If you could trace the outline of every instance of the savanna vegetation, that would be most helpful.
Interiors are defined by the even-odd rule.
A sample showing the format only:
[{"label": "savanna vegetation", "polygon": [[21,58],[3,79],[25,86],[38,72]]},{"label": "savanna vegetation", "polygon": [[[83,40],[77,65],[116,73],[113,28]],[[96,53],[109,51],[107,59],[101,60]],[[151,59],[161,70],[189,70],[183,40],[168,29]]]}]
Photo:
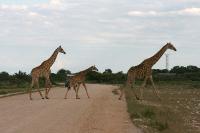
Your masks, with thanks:
[{"label": "savanna vegetation", "polygon": [[[9,94],[7,93],[23,92],[27,92],[29,87],[30,87],[31,81],[31,75],[29,74],[24,73],[26,72],[19,71],[19,72],[12,75],[10,75],[6,72],[1,72],[0,75],[0,95]],[[66,74],[68,74],[71,72],[67,70],[61,69],[56,74],[54,73],[51,74],[51,80],[53,84],[54,85],[58,85],[59,82],[64,82],[66,78]],[[44,87],[45,80],[43,79],[45,78],[41,78],[39,83],[40,85],[40,87]]]},{"label": "savanna vegetation", "polygon": [[[189,132],[196,133],[200,131],[200,68],[193,66],[175,66],[170,70],[162,69],[164,70],[156,69],[153,70],[153,74],[156,85],[159,90],[162,99],[160,102],[157,98],[153,93],[151,85],[146,87],[144,93],[144,102],[137,101],[134,96],[131,88],[125,88],[127,105],[131,120],[139,127],[143,129],[144,132],[149,132],[156,133],[154,132],[175,133],[185,133]],[[17,92],[26,92],[30,86],[31,78],[30,74],[20,71],[12,75],[6,72],[0,72],[0,95]],[[87,82],[90,83],[115,84],[117,84],[123,87],[126,80],[126,73],[121,72],[113,73],[111,69],[106,69],[103,73],[97,72],[90,72],[87,76]],[[66,74],[71,74],[71,71],[62,69],[55,73],[51,73],[51,80],[54,85],[59,85],[59,83],[64,83],[67,78]],[[142,80],[137,80],[134,88],[139,96],[139,88],[142,83]],[[40,79],[40,86],[44,88],[44,79]],[[113,93],[118,95],[118,90],[114,90]]]},{"label": "savanna vegetation", "polygon": [[[182,67],[177,66],[168,72],[165,70],[154,70],[154,78],[156,82],[156,85],[159,90],[160,94],[162,100],[161,101],[157,98],[153,92],[153,88],[150,84],[145,88],[144,93],[144,100],[140,101],[136,100],[131,88],[127,88],[125,89],[127,105],[131,120],[139,127],[145,132],[150,133],[162,132],[165,133],[198,133],[200,130],[200,82],[199,78],[200,78],[199,68],[194,66]],[[141,85],[141,81],[136,81],[136,84],[133,89],[134,89],[139,96],[139,88]],[[116,90],[113,92],[116,94]]]},{"label": "savanna vegetation", "polygon": [[[164,133],[198,133],[200,130],[200,91],[200,83],[196,81],[189,81],[185,82],[179,81],[168,82],[160,81],[155,84],[159,90],[160,95],[162,100],[160,102],[153,92],[153,88],[149,85],[145,88],[144,93],[144,100],[140,101],[136,100],[132,91],[129,87],[125,89],[126,94],[126,98],[128,110],[130,117],[134,124],[143,129],[144,132],[149,133],[163,132]],[[139,95],[139,89],[140,85],[139,81],[134,87],[136,91],[137,95]]]},{"label": "savanna vegetation", "polygon": [[[153,72],[155,82],[166,82],[170,84],[176,84],[179,82],[183,82],[184,80],[184,84],[192,84],[192,86],[198,88],[199,86],[198,81],[200,81],[200,68],[199,68],[195,66],[186,66],[188,67],[180,66],[175,66],[169,71],[165,69],[163,70],[158,69],[154,69]],[[19,71],[19,72],[12,75],[6,72],[0,72],[0,94],[5,94],[13,92],[23,91],[30,87],[31,78],[30,74],[24,73],[26,72]],[[116,84],[124,84],[124,83],[126,79],[126,74],[121,71],[116,73],[113,73],[111,69],[106,69],[103,73],[97,72],[90,72],[87,76],[87,82],[92,83]],[[63,82],[67,79],[66,74],[71,74],[71,70],[67,70],[61,69],[56,73],[52,73],[51,76],[51,80],[53,84],[54,85],[58,85],[57,83]],[[40,81],[40,86],[43,87],[45,82],[43,78]]]},{"label": "savanna vegetation", "polygon": [[[165,69],[153,69],[153,74],[155,82],[164,81],[169,81],[167,82],[173,81],[171,82],[178,81],[200,81],[200,68],[199,68],[195,66],[186,66],[188,67],[180,66],[176,66],[169,70],[169,71]],[[111,69],[107,69],[102,73],[90,72],[87,77],[87,81],[89,82],[100,83],[117,84],[123,84],[126,80],[126,73],[124,73],[121,71],[113,74]]]}]

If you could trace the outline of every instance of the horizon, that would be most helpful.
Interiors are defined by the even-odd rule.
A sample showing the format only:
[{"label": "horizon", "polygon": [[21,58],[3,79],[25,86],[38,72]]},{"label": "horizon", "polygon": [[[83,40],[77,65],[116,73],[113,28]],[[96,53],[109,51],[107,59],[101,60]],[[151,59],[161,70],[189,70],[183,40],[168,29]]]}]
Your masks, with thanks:
[{"label": "horizon", "polygon": [[[169,41],[179,50],[175,52],[168,50],[169,57],[170,69],[175,66],[185,66],[192,65],[200,67],[199,56],[199,50],[200,46],[198,43],[200,40],[199,36],[200,30],[200,0],[173,0],[165,1],[129,0],[120,1],[108,0],[96,0],[95,2],[91,0],[79,1],[81,0],[40,0],[28,1],[24,0],[18,1],[17,0],[7,1],[0,0],[0,28],[2,29],[0,43],[0,61],[3,62],[0,66],[0,72],[5,71],[11,74],[21,71],[28,73],[34,68],[50,57],[55,49],[61,44],[67,55],[59,54],[52,68],[52,72],[55,73],[62,68],[73,72],[77,72],[85,69],[95,64],[101,73],[106,69],[110,69],[115,73],[123,70],[125,74],[130,67],[140,64],[143,60],[152,56],[163,46]],[[163,56],[152,69],[165,69],[165,56]]]},{"label": "horizon", "polygon": [[[128,73],[121,70],[117,71],[118,72],[113,72],[114,71],[110,68],[106,68],[102,71],[98,71],[98,73],[102,73],[106,71],[108,69],[110,69],[112,72],[113,74],[121,72],[124,74]],[[86,68],[76,72],[74,72],[68,69],[61,68],[61,69],[58,70],[58,71],[52,72],[50,72],[56,74],[57,72],[61,70],[69,71],[73,74],[84,70],[88,68]],[[5,72],[9,74],[10,75],[12,75],[19,72],[23,72],[24,73],[25,72],[27,74],[31,74],[24,71],[19,70],[13,73],[10,73],[6,71],[0,71],[0,73]],[[173,67],[169,69],[163,68],[165,69],[153,68],[151,69],[153,70],[168,70],[170,72],[174,67],[178,67],[176,66]],[[185,68],[189,66],[193,66],[195,65],[189,65],[185,66],[177,66],[180,67],[185,67]],[[194,67],[196,67],[200,68],[200,67],[196,66]]]}]

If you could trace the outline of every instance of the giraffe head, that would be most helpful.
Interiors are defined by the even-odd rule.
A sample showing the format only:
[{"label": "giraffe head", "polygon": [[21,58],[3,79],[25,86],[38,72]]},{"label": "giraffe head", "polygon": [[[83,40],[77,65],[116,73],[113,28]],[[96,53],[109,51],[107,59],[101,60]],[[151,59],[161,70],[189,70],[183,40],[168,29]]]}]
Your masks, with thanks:
[{"label": "giraffe head", "polygon": [[169,42],[166,44],[167,48],[172,50],[177,51],[176,49],[171,42]]},{"label": "giraffe head", "polygon": [[60,45],[57,49],[57,51],[61,53],[66,54],[66,53]]},{"label": "giraffe head", "polygon": [[90,67],[91,72],[92,71],[96,71],[97,73],[98,70],[95,65],[94,65]]}]

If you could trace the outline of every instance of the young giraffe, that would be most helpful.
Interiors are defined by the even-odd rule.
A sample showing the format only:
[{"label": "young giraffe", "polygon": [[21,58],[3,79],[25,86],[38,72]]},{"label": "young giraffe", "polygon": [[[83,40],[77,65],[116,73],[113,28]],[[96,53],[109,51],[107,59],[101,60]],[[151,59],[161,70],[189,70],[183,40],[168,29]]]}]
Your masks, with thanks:
[{"label": "young giraffe", "polygon": [[51,57],[43,62],[42,63],[41,65],[32,69],[31,74],[32,80],[31,87],[29,91],[29,97],[31,101],[32,99],[32,88],[35,87],[36,87],[42,99],[44,99],[44,98],[40,90],[39,89],[39,79],[40,77],[44,77],[45,79],[45,98],[48,99],[49,99],[48,94],[52,85],[50,79],[51,70],[50,69],[51,67],[54,63],[56,59],[59,52],[65,54],[66,54],[64,50],[63,50],[61,46],[59,46],[54,52]]},{"label": "young giraffe", "polygon": [[[140,64],[136,66],[131,67],[128,71],[127,76],[126,87],[133,88],[133,87],[134,82],[135,84],[135,78],[140,79],[144,78],[144,81],[141,88],[140,89],[140,99],[139,96],[138,98],[134,90],[134,88],[133,91],[133,92],[137,100],[141,99],[142,101],[143,97],[143,90],[145,86],[148,79],[150,80],[152,85],[154,89],[154,92],[159,99],[160,99],[160,96],[159,96],[156,88],[153,81],[152,74],[152,69],[153,65],[157,63],[157,62],[165,52],[168,48],[169,49],[176,51],[176,48],[170,43],[168,43],[159,50],[155,55],[145,60]],[[121,92],[119,99],[120,101],[124,93],[124,89],[122,89]]]},{"label": "young giraffe", "polygon": [[98,69],[94,66],[92,66],[87,69],[77,73],[73,76],[69,78],[69,81],[67,83],[66,88],[67,86],[67,91],[65,95],[65,99],[67,99],[67,96],[68,92],[71,88],[72,87],[73,87],[76,94],[76,99],[80,99],[79,95],[78,97],[78,93],[81,83],[85,89],[85,90],[87,94],[88,98],[90,98],[85,84],[85,81],[87,73],[91,71],[98,71]]}]

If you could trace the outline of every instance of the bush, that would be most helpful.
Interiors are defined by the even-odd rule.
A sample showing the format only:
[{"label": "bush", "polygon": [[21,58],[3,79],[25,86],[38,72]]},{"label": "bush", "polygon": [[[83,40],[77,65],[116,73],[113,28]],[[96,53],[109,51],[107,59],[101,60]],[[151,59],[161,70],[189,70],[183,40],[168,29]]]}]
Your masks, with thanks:
[{"label": "bush", "polygon": [[4,95],[8,93],[7,91],[2,90],[1,92],[0,90],[0,95]]},{"label": "bush", "polygon": [[144,111],[142,113],[142,115],[146,118],[152,119],[155,118],[155,114],[154,110],[150,108],[148,108],[144,109]]},{"label": "bush", "polygon": [[160,131],[163,131],[169,128],[168,123],[167,122],[163,122],[157,121],[152,120],[150,123],[150,126]]}]

